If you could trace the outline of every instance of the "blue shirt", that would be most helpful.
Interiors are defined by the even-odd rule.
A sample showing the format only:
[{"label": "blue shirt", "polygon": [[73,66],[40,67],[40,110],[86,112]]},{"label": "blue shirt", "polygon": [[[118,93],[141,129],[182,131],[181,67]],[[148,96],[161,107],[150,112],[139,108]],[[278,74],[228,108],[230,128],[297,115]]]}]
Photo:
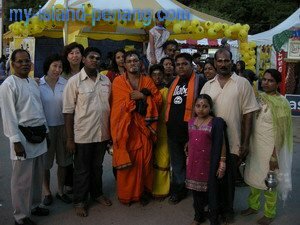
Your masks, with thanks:
[{"label": "blue shirt", "polygon": [[40,80],[39,88],[40,90],[41,98],[44,111],[46,119],[48,126],[56,126],[63,125],[64,123],[64,119],[62,111],[63,104],[62,99],[63,101],[63,96],[62,96],[64,88],[67,82],[67,80],[61,77],[60,76],[53,91],[51,88],[45,80],[45,76],[43,76]]}]

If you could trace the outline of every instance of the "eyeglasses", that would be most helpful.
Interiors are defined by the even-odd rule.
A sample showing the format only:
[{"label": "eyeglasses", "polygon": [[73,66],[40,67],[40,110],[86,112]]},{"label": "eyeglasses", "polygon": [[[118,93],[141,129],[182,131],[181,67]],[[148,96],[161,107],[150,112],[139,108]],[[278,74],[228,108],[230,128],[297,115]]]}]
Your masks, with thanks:
[{"label": "eyeglasses", "polygon": [[227,59],[217,59],[217,61],[216,59],[217,63],[223,63],[227,64],[231,62],[231,60]]},{"label": "eyeglasses", "polygon": [[31,60],[30,59],[26,59],[24,60],[20,60],[14,61],[14,63],[21,64],[30,64],[31,62]]},{"label": "eyeglasses", "polygon": [[99,56],[90,55],[89,57],[91,60],[95,60],[94,59],[98,61],[101,59]]},{"label": "eyeglasses", "polygon": [[134,63],[135,64],[139,62],[139,60],[126,60],[125,63],[127,64]]}]

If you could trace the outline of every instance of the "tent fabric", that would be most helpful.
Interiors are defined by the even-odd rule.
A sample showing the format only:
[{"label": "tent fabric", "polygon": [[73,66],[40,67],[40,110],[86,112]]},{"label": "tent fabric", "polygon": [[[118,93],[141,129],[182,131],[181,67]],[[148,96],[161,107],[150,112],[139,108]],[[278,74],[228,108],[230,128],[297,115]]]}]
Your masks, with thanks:
[{"label": "tent fabric", "polygon": [[248,37],[248,41],[255,41],[258,46],[265,45],[271,45],[273,44],[272,40],[273,36],[286,30],[300,27],[300,8],[298,8],[293,14],[284,21],[275,27],[267,31],[253,35],[249,35]]}]

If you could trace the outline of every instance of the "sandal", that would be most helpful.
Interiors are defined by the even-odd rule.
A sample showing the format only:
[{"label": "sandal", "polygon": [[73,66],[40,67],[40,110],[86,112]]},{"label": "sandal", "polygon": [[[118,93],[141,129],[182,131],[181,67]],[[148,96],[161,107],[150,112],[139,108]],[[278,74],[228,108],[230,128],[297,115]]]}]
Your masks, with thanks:
[{"label": "sandal", "polygon": [[95,199],[95,201],[105,206],[111,206],[112,204],[111,200],[106,197],[103,195],[99,196],[99,197]]}]

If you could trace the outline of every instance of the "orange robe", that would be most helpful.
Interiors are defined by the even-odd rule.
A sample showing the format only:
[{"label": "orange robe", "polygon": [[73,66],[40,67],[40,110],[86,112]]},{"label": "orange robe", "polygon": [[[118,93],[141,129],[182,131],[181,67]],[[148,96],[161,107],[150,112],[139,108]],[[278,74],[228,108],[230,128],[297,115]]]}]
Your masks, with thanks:
[{"label": "orange robe", "polygon": [[113,142],[113,165],[117,170],[117,193],[119,200],[123,203],[128,203],[141,200],[140,198],[144,191],[151,192],[152,189],[153,179],[152,148],[153,142],[156,138],[156,131],[157,121],[159,113],[158,110],[162,102],[162,96],[150,77],[141,75],[139,83],[139,90],[146,88],[151,92],[151,96],[148,96],[146,102],[148,103],[146,116],[142,116],[136,110],[136,105],[135,101],[130,99],[130,94],[133,90],[128,80],[126,74],[124,74],[115,78],[112,87],[111,112],[111,134]]}]

